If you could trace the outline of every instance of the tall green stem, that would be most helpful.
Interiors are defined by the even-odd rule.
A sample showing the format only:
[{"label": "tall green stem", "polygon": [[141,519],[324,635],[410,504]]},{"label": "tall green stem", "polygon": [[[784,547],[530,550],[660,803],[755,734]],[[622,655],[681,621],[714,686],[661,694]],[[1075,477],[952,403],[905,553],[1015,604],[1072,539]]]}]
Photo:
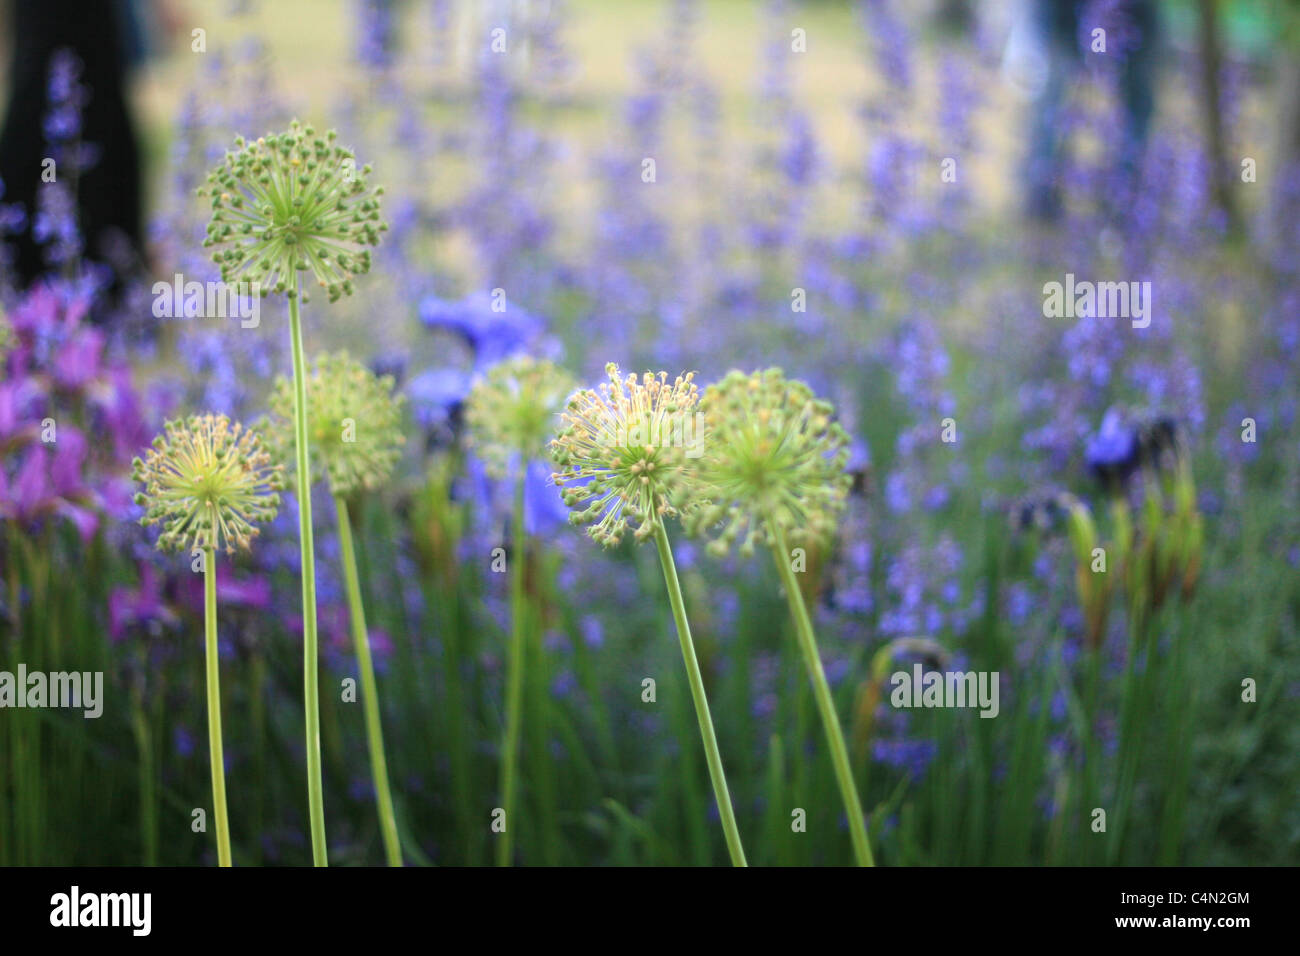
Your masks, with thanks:
[{"label": "tall green stem", "polygon": [[306,374],[300,315],[301,281],[295,278],[295,295],[289,299],[289,311],[294,379],[294,399],[293,403],[296,455],[296,493],[298,501],[301,563],[301,580],[303,619],[305,737],[310,824],[313,858],[315,866],[328,866],[323,803],[318,673],[318,650],[313,528],[311,510],[311,482],[307,419]]},{"label": "tall green stem", "polygon": [[221,698],[219,672],[216,605],[216,563],[215,548],[204,548],[205,641],[206,681],[210,763],[213,793],[213,810],[219,866],[228,868],[232,863],[226,798],[221,720]]},{"label": "tall green stem", "polygon": [[859,866],[874,866],[864,823],[864,819],[844,739],[831,692],[823,670],[811,621],[799,585],[792,567],[783,530],[773,522],[768,522],[772,533],[773,554],[795,623],[798,642],[808,670],[833,761],[835,773],[847,814],[855,856]]},{"label": "tall green stem", "polygon": [[729,853],[734,866],[747,866],[735,818],[703,682],[685,610],[684,601],[669,541],[661,521],[656,521],[654,534],[663,571],[707,759],[708,767]]},{"label": "tall green stem", "polygon": [[382,835],[389,866],[399,867],[403,865],[388,775],[374,670],[356,564],[348,504],[342,496],[335,495],[340,546],[353,635],[360,673],[362,696],[373,782],[380,818]]},{"label": "tall green stem", "polygon": [[510,866],[512,835],[515,825],[513,815],[515,798],[523,683],[522,679],[525,653],[525,624],[524,563],[525,559],[524,516],[525,465],[521,461],[516,482],[512,515],[512,554],[510,560],[511,641],[507,666],[506,728],[501,760],[502,797],[505,814],[505,828],[497,844],[497,865]]},{"label": "tall green stem", "polygon": [[139,756],[140,821],[142,838],[143,862],[144,866],[156,866],[158,841],[156,772],[154,766],[152,731],[144,709],[139,689],[132,693],[132,726]]}]

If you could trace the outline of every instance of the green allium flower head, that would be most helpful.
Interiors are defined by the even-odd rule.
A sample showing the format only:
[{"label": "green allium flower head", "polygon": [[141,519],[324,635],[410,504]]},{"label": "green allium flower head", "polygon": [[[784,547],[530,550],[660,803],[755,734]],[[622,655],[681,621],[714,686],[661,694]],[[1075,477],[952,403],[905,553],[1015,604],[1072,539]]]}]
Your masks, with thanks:
[{"label": "green allium flower head", "polygon": [[367,247],[376,246],[387,227],[379,217],[381,189],[368,186],[369,165],[359,168],[351,151],[335,144],[335,130],[322,135],[294,121],[285,133],[271,134],[251,142],[239,137],[221,165],[211,171],[200,193],[211,197],[213,213],[203,246],[215,249],[212,260],[221,267],[223,281],[257,283],[264,295],[271,291],[295,295],[297,271],[308,273],[328,292],[330,302],[353,292],[352,277],[369,272],[371,257]]},{"label": "green allium flower head", "polygon": [[724,553],[739,539],[743,554],[751,553],[755,545],[772,541],[778,529],[790,542],[807,543],[830,537],[851,485],[851,476],[846,472],[849,439],[843,428],[833,421],[833,405],[818,398],[804,382],[787,379],[779,368],[747,374],[735,371],[706,389],[701,403],[708,425],[704,454],[700,461],[698,496],[701,501],[684,519],[691,533],[718,531],[709,548],[716,554]]},{"label": "green allium flower head", "polygon": [[136,503],[147,508],[141,524],[162,526],[158,547],[165,551],[182,551],[192,547],[217,549],[223,546],[228,553],[247,548],[260,531],[255,525],[274,519],[283,485],[282,467],[274,465],[258,434],[216,413],[167,422],[144,459],[133,460],[133,476],[145,489],[135,496]]},{"label": "green allium flower head", "polygon": [[[378,376],[343,352],[317,356],[306,378],[308,438],[315,478],[327,477],[332,494],[349,495],[360,489],[372,490],[383,485],[399,460],[405,440],[401,426],[405,396],[395,395],[392,376]],[[277,458],[292,465],[294,441],[292,380],[278,377],[270,400],[271,414],[267,437]]]},{"label": "green allium flower head", "polygon": [[521,356],[497,363],[475,384],[466,402],[466,419],[469,430],[469,442],[494,478],[505,478],[513,460],[526,460],[541,456],[554,433],[556,419],[578,385],[568,373],[550,361]]},{"label": "green allium flower head", "polygon": [[669,383],[667,372],[621,377],[617,364],[605,366],[609,381],[596,389],[583,389],[573,396],[563,417],[564,426],[551,443],[552,458],[560,468],[552,478],[562,488],[565,504],[574,510],[569,519],[575,525],[591,524],[589,536],[607,547],[619,543],[631,523],[637,542],[652,534],[657,522],[678,513],[694,486],[691,442],[682,438],[696,431],[698,391],[690,372]]}]

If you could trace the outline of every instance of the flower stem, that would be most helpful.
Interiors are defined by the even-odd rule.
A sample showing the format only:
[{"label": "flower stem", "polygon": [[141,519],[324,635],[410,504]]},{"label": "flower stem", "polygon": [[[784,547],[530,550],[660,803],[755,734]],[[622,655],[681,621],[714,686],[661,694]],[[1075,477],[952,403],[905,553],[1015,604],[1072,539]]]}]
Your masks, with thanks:
[{"label": "flower stem", "polygon": [[296,492],[299,510],[304,653],[304,687],[305,737],[310,826],[314,866],[328,866],[324,818],[320,733],[317,619],[315,588],[314,546],[311,509],[311,483],[307,420],[306,374],[300,315],[301,279],[295,278],[295,295],[289,298],[289,311],[294,380],[294,399],[293,403],[296,455]]},{"label": "flower stem", "polygon": [[524,566],[525,556],[524,523],[525,466],[521,461],[516,482],[512,515],[512,553],[510,560],[511,641],[507,666],[506,731],[501,757],[502,798],[505,815],[505,827],[497,844],[497,866],[509,866],[512,860],[511,851],[519,742],[525,653],[525,621]]},{"label": "flower stem", "polygon": [[791,566],[784,531],[773,522],[769,522],[774,556],[796,627],[796,633],[809,675],[831,753],[835,773],[847,814],[855,857],[859,866],[874,866],[864,823],[864,818],[835,705],[822,666],[811,621],[797,580]]},{"label": "flower stem", "polygon": [[213,810],[219,867],[230,867],[232,863],[225,786],[224,762],[221,721],[221,694],[220,690],[216,606],[216,563],[215,548],[204,548],[205,643],[206,681],[210,762],[214,803]]},{"label": "flower stem", "polygon": [[708,767],[730,857],[734,866],[747,866],[735,818],[703,682],[684,605],[684,601],[668,537],[661,521],[656,520],[654,534],[663,571],[707,759]]},{"label": "flower stem", "polygon": [[343,496],[335,495],[340,548],[354,641],[359,667],[365,720],[372,775],[387,860],[390,866],[399,867],[403,865],[388,775],[377,694],[377,688],[355,556],[348,505]]},{"label": "flower stem", "polygon": [[157,866],[158,828],[156,773],[154,763],[152,733],[143,705],[141,692],[137,688],[132,695],[132,726],[139,756],[140,823],[143,848],[143,866]]}]

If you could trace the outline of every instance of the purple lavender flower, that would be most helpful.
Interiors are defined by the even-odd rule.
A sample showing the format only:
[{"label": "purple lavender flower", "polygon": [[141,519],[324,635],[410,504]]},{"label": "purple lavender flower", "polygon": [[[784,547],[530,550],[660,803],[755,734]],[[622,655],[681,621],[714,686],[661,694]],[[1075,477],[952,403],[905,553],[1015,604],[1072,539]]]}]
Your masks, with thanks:
[{"label": "purple lavender flower", "polygon": [[[53,518],[70,520],[86,540],[98,530],[100,511],[123,512],[130,497],[128,472],[131,454],[143,444],[145,427],[128,370],[119,363],[108,361],[104,353],[105,333],[84,323],[91,305],[85,287],[78,282],[39,282],[15,307],[9,317],[18,341],[6,359],[6,378],[0,386],[0,437],[5,441],[7,453],[0,465],[0,520],[12,521],[25,531]],[[85,437],[92,432],[97,437],[93,445]]]},{"label": "purple lavender flower", "polygon": [[152,563],[147,561],[139,563],[139,583],[135,588],[120,587],[114,588],[109,597],[109,637],[115,642],[121,642],[131,634],[144,633],[155,636],[177,625],[179,620],[165,594],[164,582]]},{"label": "purple lavender flower", "polygon": [[392,65],[396,43],[396,28],[393,0],[360,0],[356,3],[357,39],[357,56],[361,63],[372,69],[383,69]]}]

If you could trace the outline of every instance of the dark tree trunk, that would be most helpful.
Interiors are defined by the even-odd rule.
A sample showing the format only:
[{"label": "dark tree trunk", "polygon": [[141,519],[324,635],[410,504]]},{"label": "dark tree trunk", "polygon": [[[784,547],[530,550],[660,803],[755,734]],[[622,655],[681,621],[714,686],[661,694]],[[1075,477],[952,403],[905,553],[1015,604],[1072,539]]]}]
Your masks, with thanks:
[{"label": "dark tree trunk", "polygon": [[1221,104],[1221,93],[1219,81],[1222,57],[1219,42],[1218,0],[1198,0],[1198,9],[1200,32],[1199,42],[1203,75],[1201,88],[1203,129],[1211,173],[1211,194],[1215,203],[1226,215],[1230,228],[1235,231],[1238,225],[1237,210],[1229,178],[1230,172],[1226,162],[1226,147]]}]

